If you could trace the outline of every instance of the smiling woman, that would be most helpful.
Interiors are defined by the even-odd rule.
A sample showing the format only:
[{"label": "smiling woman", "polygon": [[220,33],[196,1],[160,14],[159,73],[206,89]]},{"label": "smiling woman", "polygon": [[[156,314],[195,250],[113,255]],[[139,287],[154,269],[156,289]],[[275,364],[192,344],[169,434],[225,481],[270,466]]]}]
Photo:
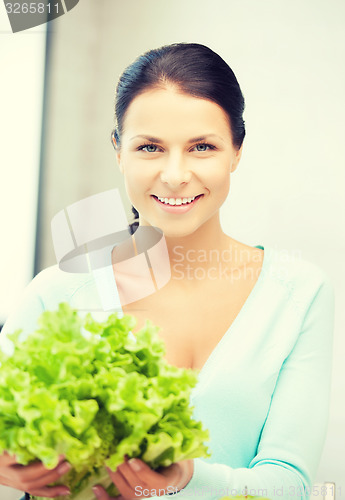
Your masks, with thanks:
[{"label": "smiling woman", "polygon": [[[209,429],[211,457],[186,460],[155,472],[135,457],[124,461],[110,477],[125,500],[151,495],[164,491],[180,496],[215,500],[225,495],[247,494],[287,500],[308,499],[318,465],[327,428],[330,387],[334,304],[333,287],[327,275],[319,267],[300,259],[281,259],[278,251],[263,245],[250,246],[236,240],[222,231],[219,212],[229,193],[231,175],[239,165],[245,134],[243,117],[244,99],[234,73],[222,58],[204,45],[180,43],[153,50],[139,57],[121,76],[116,93],[116,126],[111,136],[128,196],[138,217],[138,226],[131,240],[136,250],[147,227],[160,229],[164,236],[170,264],[170,279],[164,286],[132,302],[121,301],[133,284],[132,276],[117,271],[116,246],[109,251],[110,273],[100,284],[104,294],[113,294],[117,289],[123,312],[134,315],[137,320],[135,335],[148,319],[160,327],[159,335],[165,342],[167,360],[173,365],[199,370],[199,381],[193,392],[194,416]],[[54,308],[63,299],[73,305],[79,301],[90,311],[96,293],[93,278],[77,279],[54,268],[43,272],[35,278],[22,305],[5,326],[5,332],[33,323],[41,311]],[[0,459],[0,480],[3,484],[24,486],[31,494],[68,494],[62,486],[48,489],[49,480],[61,478],[60,467],[48,473],[40,464],[20,468],[13,463],[14,459],[4,455]],[[98,500],[109,500],[109,496],[100,485],[93,490]],[[138,269],[137,281],[144,277]]]}]

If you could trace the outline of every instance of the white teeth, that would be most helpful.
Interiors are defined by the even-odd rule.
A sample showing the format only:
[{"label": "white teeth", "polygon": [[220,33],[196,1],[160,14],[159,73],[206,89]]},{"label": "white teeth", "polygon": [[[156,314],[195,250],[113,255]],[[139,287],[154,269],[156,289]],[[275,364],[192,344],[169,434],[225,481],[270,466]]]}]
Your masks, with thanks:
[{"label": "white teeth", "polygon": [[170,198],[163,198],[157,197],[159,201],[160,201],[166,204],[174,206],[177,205],[187,204],[192,202],[196,197],[195,195],[195,197],[187,198],[176,198],[178,199]]}]

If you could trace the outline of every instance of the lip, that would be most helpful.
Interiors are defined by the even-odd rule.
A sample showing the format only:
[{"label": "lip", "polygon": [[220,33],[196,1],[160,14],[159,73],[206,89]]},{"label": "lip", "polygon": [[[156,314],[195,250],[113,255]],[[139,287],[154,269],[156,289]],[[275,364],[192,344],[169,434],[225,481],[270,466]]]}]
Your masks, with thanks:
[{"label": "lip", "polygon": [[199,194],[191,203],[187,204],[175,205],[167,205],[162,202],[161,203],[155,195],[151,195],[151,197],[158,206],[163,210],[170,213],[174,213],[179,214],[184,213],[192,209],[198,202],[203,196],[203,194]]},{"label": "lip", "polygon": [[[189,198],[193,198],[197,196],[200,196],[201,194],[197,195],[187,196],[186,195],[180,196],[173,195],[159,196],[159,198],[168,198],[168,199],[172,198],[176,200],[177,199]],[[153,194],[150,196],[158,197],[158,195]]]}]

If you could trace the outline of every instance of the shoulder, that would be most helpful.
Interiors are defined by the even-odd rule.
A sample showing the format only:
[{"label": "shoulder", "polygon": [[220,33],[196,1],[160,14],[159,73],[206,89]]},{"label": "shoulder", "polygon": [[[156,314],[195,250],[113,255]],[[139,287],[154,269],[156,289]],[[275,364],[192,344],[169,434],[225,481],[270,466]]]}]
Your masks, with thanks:
[{"label": "shoulder", "polygon": [[26,334],[34,330],[37,326],[37,318],[44,310],[53,310],[57,309],[60,302],[67,302],[74,308],[76,304],[76,297],[78,297],[80,309],[86,309],[90,304],[94,304],[98,297],[97,293],[95,289],[94,280],[92,274],[84,274],[68,273],[60,270],[57,265],[48,268],[37,274],[27,286],[22,295],[12,307],[12,311],[6,321],[1,334],[1,342],[8,333],[20,329]]},{"label": "shoulder", "polygon": [[32,280],[28,285],[26,289],[27,290],[35,291],[41,293],[49,287],[53,286],[54,287],[68,283],[75,279],[77,275],[73,273],[73,274],[62,271],[60,269],[56,264],[47,268],[39,272]]},{"label": "shoulder", "polygon": [[90,285],[95,281],[91,273],[71,273],[63,271],[56,265],[54,265],[43,270],[35,276],[26,289],[35,292],[40,296],[43,301],[50,296],[59,295],[64,295],[66,299],[75,293],[80,288]]},{"label": "shoulder", "polygon": [[300,251],[290,251],[269,247],[265,247],[265,252],[267,252],[271,270],[272,277],[279,279],[288,286],[296,285],[316,288],[326,282],[331,282],[331,277],[322,267],[302,257]]},{"label": "shoulder", "polygon": [[334,285],[331,277],[323,268],[301,256],[300,252],[296,252],[278,249],[271,247],[265,247],[264,267],[263,268],[269,281],[286,290],[291,299],[299,309],[305,309],[321,291],[332,298],[334,295]]}]

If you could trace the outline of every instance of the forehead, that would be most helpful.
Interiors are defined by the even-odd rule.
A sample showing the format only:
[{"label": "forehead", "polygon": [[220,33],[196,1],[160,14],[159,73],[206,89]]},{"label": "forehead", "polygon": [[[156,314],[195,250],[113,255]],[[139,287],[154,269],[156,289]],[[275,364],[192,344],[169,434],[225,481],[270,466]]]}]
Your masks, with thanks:
[{"label": "forehead", "polygon": [[210,100],[199,98],[183,93],[171,88],[165,89],[151,89],[142,93],[133,99],[127,110],[125,115],[123,132],[127,135],[134,135],[142,133],[164,138],[166,136],[170,138],[173,136],[177,138],[195,137],[213,133],[221,135],[225,138],[231,138],[229,119],[227,114],[222,107]]}]

